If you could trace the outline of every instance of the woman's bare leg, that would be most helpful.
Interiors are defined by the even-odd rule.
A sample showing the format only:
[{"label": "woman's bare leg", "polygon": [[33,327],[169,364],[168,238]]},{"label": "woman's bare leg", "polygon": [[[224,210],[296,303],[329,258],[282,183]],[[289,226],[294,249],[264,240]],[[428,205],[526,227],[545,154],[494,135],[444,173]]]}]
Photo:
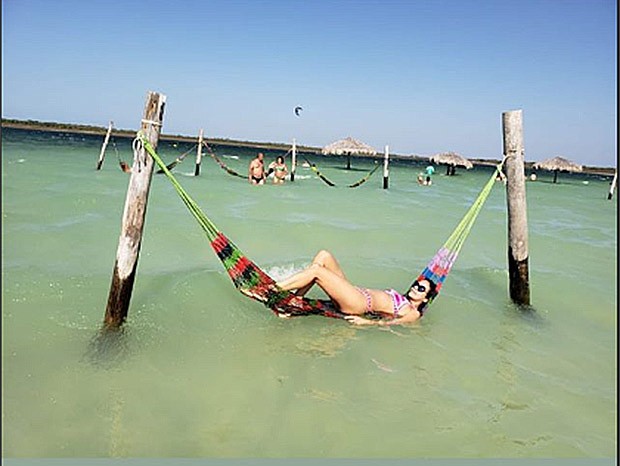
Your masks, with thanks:
[{"label": "woman's bare leg", "polygon": [[[326,268],[334,273],[339,276],[346,279],[345,275],[335,257],[329,252],[325,250],[320,250],[315,256],[312,261],[311,266],[317,265]],[[295,294],[301,296],[305,296],[312,287],[314,285],[314,281],[304,286],[298,288]]]},{"label": "woman's bare leg", "polygon": [[339,264],[335,258],[330,252],[325,250],[322,250],[317,253],[312,262],[320,265],[324,267],[338,275],[343,278],[346,278],[344,273]]},{"label": "woman's bare leg", "polygon": [[366,310],[366,299],[355,286],[350,283],[347,279],[337,273],[318,263],[313,263],[310,267],[281,282],[277,283],[279,287],[285,290],[302,290],[316,284],[322,288],[325,292],[339,307],[342,312],[353,314],[363,314]]},{"label": "woman's bare leg", "polygon": [[316,279],[316,274],[313,269],[320,268],[318,264],[313,263],[305,269],[277,283],[278,287],[288,291],[299,290],[305,288],[309,289],[313,286]]},{"label": "woman's bare leg", "polygon": [[319,266],[327,268],[343,278],[345,278],[344,274],[338,263],[331,253],[322,249],[316,254],[311,263],[307,268],[285,279],[278,283],[278,286],[286,290],[296,290],[297,295],[304,296],[314,284],[314,279],[310,279],[307,272],[310,268]]}]

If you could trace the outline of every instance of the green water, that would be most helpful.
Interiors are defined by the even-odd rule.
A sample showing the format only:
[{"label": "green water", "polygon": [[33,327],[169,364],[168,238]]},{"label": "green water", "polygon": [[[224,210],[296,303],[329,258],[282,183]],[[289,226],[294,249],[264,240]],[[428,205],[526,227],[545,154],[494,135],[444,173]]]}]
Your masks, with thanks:
[{"label": "green water", "polygon": [[[412,328],[357,328],[339,320],[315,317],[284,320],[236,292],[200,229],[162,175],[154,175],[137,277],[124,333],[113,341],[96,340],[105,312],[129,176],[119,170],[114,151],[110,147],[103,169],[95,171],[102,139],[4,129],[2,137],[2,273],[3,457],[239,457],[528,458],[614,457],[616,452],[617,200],[607,201],[608,178],[560,175],[559,184],[550,184],[551,175],[539,173],[539,181],[527,183],[531,293],[534,312],[523,313],[507,298],[505,187],[496,185],[440,295],[419,325]],[[319,249],[327,248],[337,256],[352,281],[363,286],[405,288],[442,245],[490,175],[489,169],[463,170],[448,178],[440,167],[430,188],[414,182],[420,167],[405,162],[391,164],[389,190],[383,190],[381,171],[358,189],[328,188],[308,169],[299,166],[294,184],[254,187],[225,173],[208,157],[203,160],[200,177],[195,177],[192,155],[173,171],[211,219],[252,259],[277,279],[303,267]],[[358,180],[372,167],[370,162],[353,160],[354,171],[343,170],[345,160],[314,158],[327,177],[343,186]],[[252,150],[215,148],[231,167],[245,174]],[[162,143],[158,151],[170,162],[191,145]],[[116,141],[121,158],[132,159],[128,142]]]}]

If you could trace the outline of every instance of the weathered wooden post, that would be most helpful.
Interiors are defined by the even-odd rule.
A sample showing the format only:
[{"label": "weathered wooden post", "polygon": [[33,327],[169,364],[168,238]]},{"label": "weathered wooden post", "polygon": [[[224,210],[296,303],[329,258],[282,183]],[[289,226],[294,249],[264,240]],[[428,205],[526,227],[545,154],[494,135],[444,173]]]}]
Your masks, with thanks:
[{"label": "weathered wooden post", "polygon": [[103,164],[105,156],[106,148],[108,144],[111,134],[113,126],[113,122],[111,121],[110,121],[106,135],[104,141],[102,145],[101,150],[96,168],[96,170],[100,170]]},{"label": "weathered wooden post", "polygon": [[199,177],[200,171],[200,167],[202,155],[203,137],[203,129],[201,128],[199,132],[199,138],[197,152],[195,166],[195,171],[194,175]]},{"label": "weathered wooden post", "polygon": [[522,118],[522,110],[515,110],[502,113],[504,155],[506,158],[504,168],[507,180],[506,186],[508,215],[508,257],[510,298],[517,304],[530,305],[529,274],[528,233],[525,182],[523,133]]},{"label": "weathered wooden post", "polygon": [[384,156],[384,160],[383,181],[383,189],[388,189],[389,181],[389,146],[387,145],[385,147]]},{"label": "weathered wooden post", "polygon": [[615,188],[616,188],[617,176],[617,170],[616,170],[610,186],[610,190],[608,194],[608,200],[611,200],[613,196]]},{"label": "weathered wooden post", "polygon": [[[127,315],[137,267],[150,185],[154,161],[142,146],[134,154],[134,159],[122,219],[118,248],[106,310],[104,324],[107,329],[118,329],[125,320]],[[156,149],[160,133],[163,119],[166,96],[152,91],[148,93],[145,106],[144,117],[141,122],[141,131],[152,146]]]},{"label": "weathered wooden post", "polygon": [[292,157],[291,166],[292,164],[291,171],[291,177],[290,177],[292,182],[294,181],[296,166],[296,141],[297,140],[293,139],[292,150]]}]

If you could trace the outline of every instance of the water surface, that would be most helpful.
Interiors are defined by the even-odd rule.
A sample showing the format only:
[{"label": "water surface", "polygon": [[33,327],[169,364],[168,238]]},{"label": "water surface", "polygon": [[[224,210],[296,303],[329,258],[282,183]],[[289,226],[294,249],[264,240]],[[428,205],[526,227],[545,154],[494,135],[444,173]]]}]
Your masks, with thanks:
[{"label": "water surface", "polygon": [[[3,279],[2,287],[3,457],[358,457],[411,458],[614,457],[616,450],[617,200],[608,201],[609,178],[561,175],[559,184],[551,184],[552,174],[539,173],[539,181],[527,184],[532,313],[519,310],[508,299],[506,209],[504,185],[496,184],[441,293],[421,323],[411,328],[356,328],[342,321],[318,317],[284,320],[236,292],[204,235],[163,175],[154,175],[136,281],[125,331],[114,339],[98,340],[114,263],[128,176],[120,171],[112,145],[101,171],[95,171],[101,137],[2,129],[2,209]],[[327,248],[337,256],[352,282],[363,286],[405,288],[443,244],[490,175],[490,169],[463,170],[448,178],[440,166],[431,187],[419,186],[415,180],[422,167],[408,161],[391,164],[389,190],[383,190],[380,171],[359,188],[327,187],[308,168],[298,167],[295,183],[255,187],[222,171],[209,157],[203,159],[200,176],[195,177],[192,155],[174,169],[175,175],[220,229],[275,279],[304,267],[318,249]],[[313,157],[322,172],[342,187],[357,180],[373,167],[371,161],[353,160],[353,171],[344,170],[345,159]],[[215,146],[223,161],[243,174],[255,150]],[[170,162],[192,145],[161,142],[159,152]],[[131,162],[129,141],[117,140],[118,157]],[[268,162],[278,154],[266,152]]]}]

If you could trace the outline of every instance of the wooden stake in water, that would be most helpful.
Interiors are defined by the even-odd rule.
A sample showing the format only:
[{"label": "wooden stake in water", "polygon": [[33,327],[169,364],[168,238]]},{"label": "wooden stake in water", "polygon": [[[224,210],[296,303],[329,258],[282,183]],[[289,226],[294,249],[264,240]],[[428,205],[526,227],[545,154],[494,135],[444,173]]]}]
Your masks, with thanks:
[{"label": "wooden stake in water", "polygon": [[196,159],[195,167],[195,171],[194,175],[199,176],[200,171],[200,167],[202,155],[203,135],[203,129],[201,128],[199,132],[199,136],[197,152]]},{"label": "wooden stake in water", "polygon": [[294,181],[296,166],[296,141],[297,140],[293,139],[292,150],[292,157],[291,166],[292,164],[291,171],[291,177],[290,177],[292,182]]},{"label": "wooden stake in water", "polygon": [[104,161],[106,148],[109,142],[113,126],[113,122],[111,121],[110,121],[106,135],[104,141],[102,145],[100,154],[98,162],[96,168],[96,170],[100,170],[102,166]]},{"label": "wooden stake in water", "polygon": [[507,111],[502,114],[504,154],[507,158],[504,164],[504,169],[507,180],[506,184],[508,215],[508,261],[510,298],[517,304],[530,305],[529,274],[528,232],[526,200],[522,116],[522,110]]},{"label": "wooden stake in water", "polygon": [[[104,324],[107,329],[118,329],[125,320],[127,315],[136,273],[149,192],[154,162],[142,146],[136,152],[129,183],[122,219],[121,230],[110,290],[105,315]],[[147,96],[143,119],[141,125],[141,132],[153,147],[157,147],[162,124],[166,97],[156,92],[149,92]]]},{"label": "wooden stake in water", "polygon": [[383,189],[388,189],[389,181],[389,147],[387,144],[385,147],[384,157],[384,161],[383,182]]},{"label": "wooden stake in water", "polygon": [[613,197],[614,191],[616,187],[617,177],[617,170],[616,170],[610,186],[610,190],[608,194],[608,200],[611,200]]}]

